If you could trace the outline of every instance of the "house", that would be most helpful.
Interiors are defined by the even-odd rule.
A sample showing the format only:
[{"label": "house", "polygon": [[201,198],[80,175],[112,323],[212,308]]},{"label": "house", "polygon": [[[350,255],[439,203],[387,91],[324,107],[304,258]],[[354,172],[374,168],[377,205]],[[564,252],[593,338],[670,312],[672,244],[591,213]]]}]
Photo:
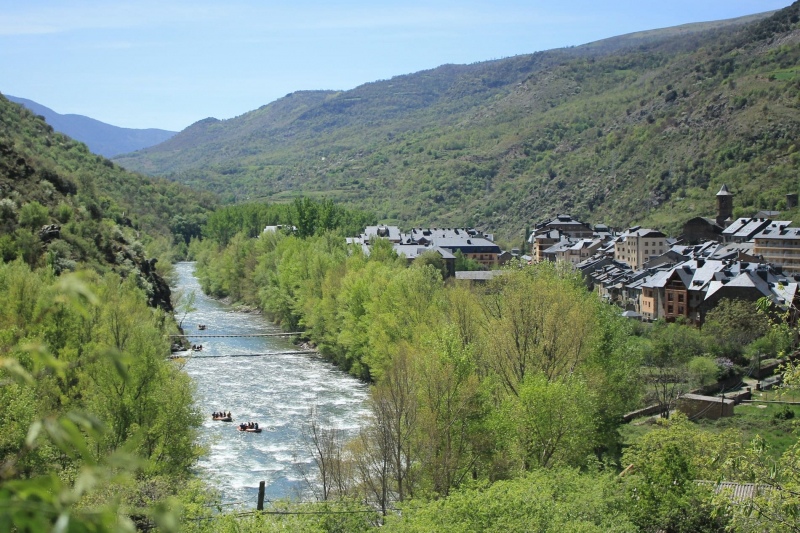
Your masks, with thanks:
[{"label": "house", "polygon": [[499,257],[502,251],[490,238],[491,236],[473,228],[413,228],[410,232],[401,234],[401,243],[406,244],[415,244],[427,246],[433,246],[446,249],[451,253],[461,252],[466,258],[474,260],[486,268],[496,267],[499,263]]},{"label": "house", "polygon": [[401,232],[397,226],[389,226],[382,225],[378,226],[368,226],[361,236],[363,242],[369,242],[370,239],[375,237],[387,239],[393,243],[399,243],[401,240]]},{"label": "house", "polygon": [[[561,214],[553,218],[537,224],[528,239],[532,247],[532,254],[536,263],[545,260],[544,251],[559,242],[566,239],[589,239],[595,237],[595,231],[587,224],[578,220],[567,214]],[[608,226],[602,226],[601,231],[610,233]]]},{"label": "house", "polygon": [[460,252],[467,258],[472,259],[487,268],[498,266],[501,249],[490,238],[491,236],[472,228],[413,228],[409,233],[402,233],[397,226],[369,226],[359,237],[346,239],[348,243],[360,244],[368,255],[370,240],[376,238],[388,239],[393,245],[395,250],[399,255],[403,255],[411,262],[424,252],[431,250],[436,251],[443,257],[451,275],[455,272],[455,253]]},{"label": "house", "polygon": [[723,261],[699,258],[688,260],[669,268],[658,270],[647,276],[642,284],[640,312],[645,320],[663,319],[673,321],[682,317],[696,324],[702,324],[708,311],[714,308],[722,298],[754,301],[766,297],[782,309],[791,309],[796,304],[798,284],[788,279],[777,270],[768,264],[728,260]]},{"label": "house", "polygon": [[576,266],[583,261],[594,255],[596,251],[600,248],[603,242],[601,239],[572,239],[568,238],[550,247],[543,252],[543,257],[548,260],[555,261],[566,261]]},{"label": "house", "polygon": [[455,273],[455,256],[447,249],[435,246],[421,246],[414,244],[409,244],[395,243],[392,248],[398,256],[405,257],[409,264],[414,262],[419,256],[427,252],[434,252],[441,256],[445,265],[446,277],[452,277]]},{"label": "house", "polygon": [[614,256],[616,260],[626,262],[633,270],[637,270],[643,267],[650,258],[659,256],[666,252],[670,245],[665,234],[657,230],[651,229],[646,229],[636,226],[629,229],[618,237],[615,243],[615,247]]},{"label": "house", "polygon": [[459,282],[467,282],[480,284],[488,282],[498,276],[506,274],[508,270],[492,270],[490,271],[459,271],[455,273],[455,280]]},{"label": "house", "polygon": [[777,221],[770,224],[753,237],[754,245],[754,254],[762,256],[765,261],[782,268],[785,273],[796,276],[800,275],[800,228],[789,227],[792,221]]},{"label": "house", "polygon": [[[768,218],[739,218],[731,223],[722,233],[722,241],[728,243],[740,243],[752,240],[754,236],[770,225],[772,221]],[[788,221],[783,224],[789,225],[792,221]]]}]

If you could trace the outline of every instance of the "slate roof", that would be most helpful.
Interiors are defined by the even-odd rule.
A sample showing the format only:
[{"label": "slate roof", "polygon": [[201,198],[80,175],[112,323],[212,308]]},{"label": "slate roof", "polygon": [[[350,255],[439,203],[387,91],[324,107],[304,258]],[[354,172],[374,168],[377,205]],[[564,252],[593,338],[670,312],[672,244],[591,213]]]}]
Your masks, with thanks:
[{"label": "slate roof", "polygon": [[455,256],[448,250],[440,247],[430,246],[422,246],[415,244],[410,245],[397,243],[393,247],[394,251],[399,255],[404,255],[408,260],[413,260],[424,253],[430,251],[436,251],[445,259],[455,259]]},{"label": "slate roof", "polygon": [[792,221],[777,221],[772,223],[754,236],[754,239],[768,238],[769,239],[795,239],[800,238],[800,228],[795,228],[789,227]]},{"label": "slate roof", "polygon": [[723,237],[727,240],[737,240],[744,241],[752,239],[758,233],[768,226],[773,221],[763,218],[748,218],[740,218],[732,222],[722,233]]}]

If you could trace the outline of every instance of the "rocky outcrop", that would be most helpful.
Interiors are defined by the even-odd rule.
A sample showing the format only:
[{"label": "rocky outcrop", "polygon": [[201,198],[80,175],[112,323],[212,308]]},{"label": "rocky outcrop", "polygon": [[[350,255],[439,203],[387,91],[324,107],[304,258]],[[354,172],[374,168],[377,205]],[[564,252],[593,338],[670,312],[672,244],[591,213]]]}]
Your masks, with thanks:
[{"label": "rocky outcrop", "polygon": [[55,224],[51,224],[42,226],[38,233],[40,240],[44,243],[48,243],[60,237],[61,226]]},{"label": "rocky outcrop", "polygon": [[143,261],[139,266],[142,275],[152,288],[148,295],[148,304],[153,307],[157,307],[167,312],[173,312],[173,308],[171,302],[171,291],[168,284],[158,273],[154,267],[158,259],[152,258]]}]

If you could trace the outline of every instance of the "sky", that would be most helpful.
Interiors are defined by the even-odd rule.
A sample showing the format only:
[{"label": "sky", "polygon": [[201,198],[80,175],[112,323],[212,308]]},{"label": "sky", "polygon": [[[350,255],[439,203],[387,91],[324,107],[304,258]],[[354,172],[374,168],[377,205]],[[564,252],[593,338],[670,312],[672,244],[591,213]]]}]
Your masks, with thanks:
[{"label": "sky", "polygon": [[121,127],[180,130],[208,116],[227,120],[299,90],[347,90],[369,82],[437,67],[445,63],[466,64],[589,42],[616,35],[695,22],[725,19],[787,7],[791,0],[405,0],[259,0],[134,0],[0,0],[0,93],[31,99],[58,112],[80,114]]}]

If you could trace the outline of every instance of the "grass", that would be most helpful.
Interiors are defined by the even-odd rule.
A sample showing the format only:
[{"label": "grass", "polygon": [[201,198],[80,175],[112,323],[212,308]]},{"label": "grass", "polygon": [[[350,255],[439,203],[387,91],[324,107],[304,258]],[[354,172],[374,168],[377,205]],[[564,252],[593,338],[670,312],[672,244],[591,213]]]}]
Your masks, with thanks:
[{"label": "grass", "polygon": [[[768,404],[752,403],[735,406],[735,416],[714,420],[701,419],[696,422],[699,427],[713,433],[720,433],[726,430],[735,429],[739,431],[744,443],[749,442],[758,435],[762,437],[769,446],[769,455],[777,458],[792,445],[798,441],[798,428],[800,428],[800,405]],[[655,424],[649,419],[624,425],[619,429],[623,437],[624,446],[630,446],[644,435],[655,428]],[[776,414],[782,412],[787,406],[795,415],[793,419],[785,420],[776,418]],[[776,398],[776,392],[770,391],[762,397],[755,398],[764,400]]]},{"label": "grass", "polygon": [[770,75],[773,79],[777,80],[786,81],[790,81],[795,79],[797,74],[797,68],[792,68],[790,69],[785,69],[774,71]]}]

